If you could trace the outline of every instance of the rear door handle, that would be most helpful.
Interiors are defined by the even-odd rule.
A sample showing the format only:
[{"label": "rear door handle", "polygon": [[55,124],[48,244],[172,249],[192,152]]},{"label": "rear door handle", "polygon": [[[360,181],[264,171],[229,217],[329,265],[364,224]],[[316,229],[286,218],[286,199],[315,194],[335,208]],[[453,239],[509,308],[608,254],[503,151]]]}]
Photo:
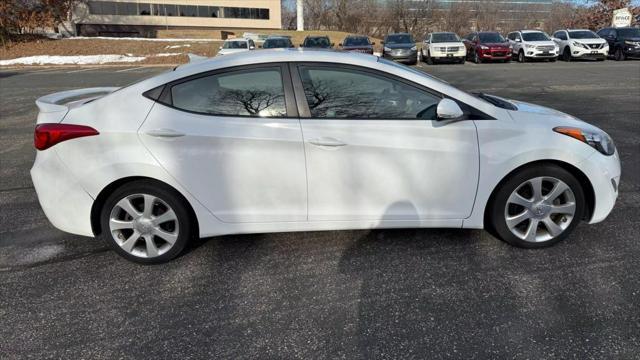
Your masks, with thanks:
[{"label": "rear door handle", "polygon": [[318,146],[339,147],[347,145],[347,144],[338,139],[330,137],[322,137],[318,138],[310,139],[308,142],[311,144]]},{"label": "rear door handle", "polygon": [[156,129],[147,131],[146,134],[150,136],[157,137],[171,138],[185,136],[185,134],[171,129],[161,128],[163,129]]}]

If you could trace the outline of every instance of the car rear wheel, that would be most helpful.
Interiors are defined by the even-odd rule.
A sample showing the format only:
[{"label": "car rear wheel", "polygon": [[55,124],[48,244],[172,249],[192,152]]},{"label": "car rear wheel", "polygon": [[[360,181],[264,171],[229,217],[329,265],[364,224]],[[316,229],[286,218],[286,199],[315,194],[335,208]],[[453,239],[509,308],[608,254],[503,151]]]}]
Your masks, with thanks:
[{"label": "car rear wheel", "polygon": [[549,164],[536,166],[523,169],[505,181],[497,191],[489,208],[489,225],[496,235],[506,242],[519,247],[528,248],[536,248],[549,246],[563,240],[575,229],[583,215],[585,207],[585,198],[581,185],[573,175],[561,167]]},{"label": "car rear wheel", "polygon": [[186,201],[174,190],[146,181],[128,183],[114,191],[105,202],[101,214],[102,237],[117,253],[131,261],[149,264],[167,262],[180,254],[191,239],[194,232],[193,225]]}]

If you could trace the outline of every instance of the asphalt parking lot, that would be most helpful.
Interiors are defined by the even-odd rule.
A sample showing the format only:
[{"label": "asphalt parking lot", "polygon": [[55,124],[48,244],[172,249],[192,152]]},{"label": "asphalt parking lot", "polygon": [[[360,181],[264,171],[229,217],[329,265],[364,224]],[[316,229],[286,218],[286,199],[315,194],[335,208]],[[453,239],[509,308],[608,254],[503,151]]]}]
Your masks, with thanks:
[{"label": "asphalt parking lot", "polygon": [[185,255],[164,266],[141,266],[125,261],[97,240],[62,233],[48,223],[37,201],[28,173],[35,155],[32,140],[36,113],[35,98],[49,93],[74,88],[124,85],[168,68],[140,67],[81,68],[43,68],[36,70],[0,70],[0,354],[0,358],[390,358],[600,358],[633,359],[640,354],[640,148],[640,61],[604,62],[481,64],[417,66],[465,90],[486,92],[552,107],[579,117],[604,129],[613,137],[621,155],[623,174],[617,206],[605,222],[593,225],[582,224],[568,240],[545,250],[514,249],[480,230],[426,229],[320,232],[226,236],[203,240]]}]

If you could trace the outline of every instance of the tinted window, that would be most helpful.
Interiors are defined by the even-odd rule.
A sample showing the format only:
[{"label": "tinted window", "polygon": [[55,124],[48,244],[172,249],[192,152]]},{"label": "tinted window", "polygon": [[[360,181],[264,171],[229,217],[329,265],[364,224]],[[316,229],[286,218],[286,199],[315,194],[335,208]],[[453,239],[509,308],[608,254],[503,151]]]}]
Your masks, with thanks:
[{"label": "tinted window", "polygon": [[267,49],[274,48],[287,48],[291,47],[292,44],[290,40],[285,38],[280,38],[276,39],[268,39],[264,42],[263,47],[263,48]]},{"label": "tinted window", "polygon": [[223,49],[247,49],[248,47],[247,42],[245,41],[225,41],[223,45]]},{"label": "tinted window", "polygon": [[305,47],[315,47],[326,48],[331,46],[330,43],[329,39],[326,37],[309,37],[311,38],[306,38],[303,45]]},{"label": "tinted window", "polygon": [[194,5],[181,5],[179,6],[180,12],[180,16],[185,16],[194,17],[198,16],[198,7]]},{"label": "tinted window", "polygon": [[374,119],[436,119],[436,106],[440,99],[417,88],[392,79],[372,74],[368,72],[348,69],[331,69],[324,67],[300,66],[300,73],[307,101],[312,117],[317,118]]},{"label": "tinted window", "polygon": [[591,31],[585,31],[587,30],[583,31],[569,31],[569,37],[573,39],[595,39],[599,37],[596,34]]},{"label": "tinted window", "polygon": [[498,43],[505,42],[505,39],[498,33],[480,33],[479,35],[479,39],[481,43]]},{"label": "tinted window", "polygon": [[544,33],[540,32],[532,32],[530,33],[524,33],[523,32],[522,37],[524,41],[546,41],[550,40]]},{"label": "tinted window", "polygon": [[432,42],[434,43],[449,42],[455,42],[459,41],[459,39],[457,35],[452,33],[434,33],[432,36]]},{"label": "tinted window", "polygon": [[285,101],[281,75],[279,68],[274,67],[230,72],[203,77],[177,84],[171,87],[171,91],[173,106],[177,108],[205,114],[260,117],[280,117],[286,115]]},{"label": "tinted window", "polygon": [[621,29],[617,29],[618,35],[619,37],[626,38],[635,38],[640,37],[640,28],[619,28]]},{"label": "tinted window", "polygon": [[406,34],[396,34],[394,35],[390,35],[386,37],[385,42],[385,43],[390,44],[401,44],[414,43],[413,39],[410,35]]},{"label": "tinted window", "polygon": [[344,46],[365,46],[370,45],[369,39],[365,37],[347,37],[344,42]]}]

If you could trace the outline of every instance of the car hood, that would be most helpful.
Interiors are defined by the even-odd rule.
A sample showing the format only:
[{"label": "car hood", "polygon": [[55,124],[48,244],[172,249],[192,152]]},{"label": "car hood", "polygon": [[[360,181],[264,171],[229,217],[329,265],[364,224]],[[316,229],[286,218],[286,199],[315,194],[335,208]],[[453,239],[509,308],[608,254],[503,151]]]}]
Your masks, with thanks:
[{"label": "car hood", "polygon": [[622,38],[623,40],[630,41],[640,42],[640,37],[626,37]]},{"label": "car hood", "polygon": [[525,43],[538,46],[542,45],[542,46],[546,45],[551,46],[557,46],[557,44],[553,41],[525,41]]},{"label": "car hood", "polygon": [[514,120],[521,120],[528,121],[545,122],[550,126],[573,126],[582,128],[586,130],[597,131],[601,131],[600,129],[569,114],[550,108],[538,105],[517,100],[503,98],[492,95],[490,95],[511,103],[517,107],[518,110],[508,111],[511,116]]},{"label": "car hood", "polygon": [[386,44],[385,42],[384,47],[386,47],[392,49],[408,49],[412,48],[417,45],[411,43],[393,44]]},{"label": "car hood", "polygon": [[461,42],[438,42],[429,44],[435,47],[447,47],[458,46],[460,47],[465,45]]},{"label": "car hood", "polygon": [[573,41],[585,44],[601,44],[607,42],[603,39],[571,39],[571,41]]},{"label": "car hood", "polygon": [[478,45],[481,45],[493,48],[509,48],[509,43],[481,43]]}]

